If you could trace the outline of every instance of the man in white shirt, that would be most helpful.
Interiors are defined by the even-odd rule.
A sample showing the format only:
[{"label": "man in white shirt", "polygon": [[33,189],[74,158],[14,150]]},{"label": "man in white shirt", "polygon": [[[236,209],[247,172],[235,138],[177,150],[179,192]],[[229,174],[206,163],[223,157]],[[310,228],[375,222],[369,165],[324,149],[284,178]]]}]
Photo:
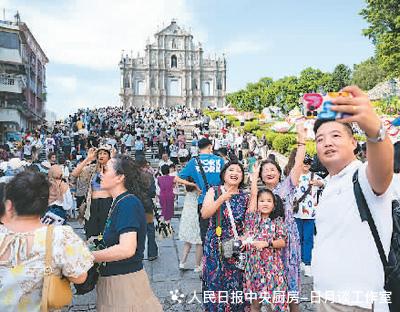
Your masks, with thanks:
[{"label": "man in white shirt", "polygon": [[[314,278],[314,295],[320,298],[317,311],[322,312],[337,311],[341,312],[354,311],[388,311],[388,305],[380,300],[384,291],[384,270],[372,235],[367,222],[362,222],[353,190],[352,176],[358,169],[358,179],[376,225],[386,254],[389,252],[392,229],[391,201],[392,195],[389,187],[393,174],[393,147],[379,118],[374,111],[368,96],[356,86],[343,88],[353,96],[333,98],[332,111],[350,114],[347,118],[328,121],[317,120],[314,127],[318,157],[329,173],[326,186],[321,198],[316,216],[316,224],[317,232],[313,254],[312,270]],[[357,143],[352,134],[350,122],[356,122],[365,133],[368,139],[367,145],[368,163],[361,164],[354,155]]]}]

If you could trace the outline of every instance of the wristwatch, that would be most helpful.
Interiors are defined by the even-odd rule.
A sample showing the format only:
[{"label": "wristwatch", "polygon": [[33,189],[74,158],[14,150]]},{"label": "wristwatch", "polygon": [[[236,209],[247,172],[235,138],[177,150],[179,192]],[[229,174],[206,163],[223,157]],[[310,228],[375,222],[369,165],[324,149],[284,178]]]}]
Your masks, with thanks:
[{"label": "wristwatch", "polygon": [[386,130],[383,124],[381,122],[378,134],[376,138],[371,138],[367,136],[367,141],[373,143],[378,143],[384,141],[384,140],[386,137]]}]

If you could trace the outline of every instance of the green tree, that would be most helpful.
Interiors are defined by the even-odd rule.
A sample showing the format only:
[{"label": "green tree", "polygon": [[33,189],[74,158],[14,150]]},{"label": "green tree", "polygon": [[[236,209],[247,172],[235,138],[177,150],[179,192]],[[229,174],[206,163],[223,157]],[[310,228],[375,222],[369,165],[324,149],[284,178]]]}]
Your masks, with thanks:
[{"label": "green tree", "polygon": [[376,48],[376,55],[378,63],[385,72],[388,78],[400,76],[400,0],[366,0],[367,6],[360,13],[369,24],[370,24],[368,28],[363,30],[364,35],[371,39]]},{"label": "green tree", "polygon": [[298,88],[301,93],[318,92],[323,91],[331,91],[334,89],[332,85],[332,75],[328,73],[325,73],[318,69],[314,69],[310,67],[303,70],[300,74],[299,80],[299,84]]},{"label": "green tree", "polygon": [[344,87],[350,84],[351,78],[351,69],[345,65],[344,64],[340,64],[335,67],[331,77],[332,81],[331,83],[331,87],[333,91],[338,91]]},{"label": "green tree", "polygon": [[350,83],[357,85],[362,89],[366,91],[372,89],[376,85],[381,82],[385,81],[385,73],[382,69],[378,64],[375,58],[372,57],[364,61],[359,64],[355,64],[353,69],[352,82]]}]

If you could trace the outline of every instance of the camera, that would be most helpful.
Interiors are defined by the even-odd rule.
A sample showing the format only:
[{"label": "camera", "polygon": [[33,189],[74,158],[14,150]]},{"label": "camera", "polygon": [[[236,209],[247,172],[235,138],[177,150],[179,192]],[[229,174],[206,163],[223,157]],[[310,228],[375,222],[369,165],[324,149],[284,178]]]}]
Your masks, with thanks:
[{"label": "camera", "polygon": [[241,240],[234,240],[233,243],[233,256],[237,256],[240,255],[241,252],[242,242]]},{"label": "camera", "polygon": [[347,92],[328,92],[327,94],[317,93],[307,93],[303,95],[301,101],[304,107],[304,114],[306,118],[315,118],[323,120],[331,120],[345,118],[351,115],[345,113],[337,112],[331,110],[332,105],[334,105],[331,100],[334,98],[341,96],[344,97],[348,97],[351,95]]},{"label": "camera", "polygon": [[228,239],[224,241],[223,240],[222,245],[223,253],[225,258],[237,257],[241,253],[242,241],[240,240],[230,239]]}]

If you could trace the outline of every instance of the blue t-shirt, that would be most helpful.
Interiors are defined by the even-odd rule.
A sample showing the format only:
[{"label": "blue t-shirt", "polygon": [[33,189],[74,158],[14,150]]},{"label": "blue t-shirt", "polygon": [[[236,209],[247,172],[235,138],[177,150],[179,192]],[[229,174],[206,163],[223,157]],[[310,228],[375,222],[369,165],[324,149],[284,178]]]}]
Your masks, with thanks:
[{"label": "blue t-shirt", "polygon": [[[216,186],[220,184],[220,173],[224,164],[224,159],[220,157],[213,154],[198,154],[203,167],[207,181],[210,186]],[[182,170],[179,174],[179,177],[186,180],[189,176],[193,178],[195,183],[199,186],[202,192],[198,199],[198,204],[202,204],[206,193],[206,189],[205,184],[203,179],[196,159],[192,158]]]},{"label": "blue t-shirt", "polygon": [[104,276],[118,275],[131,273],[139,271],[143,268],[143,258],[145,246],[146,232],[146,220],[143,206],[140,200],[135,196],[126,192],[116,197],[115,202],[117,203],[106,223],[103,240],[107,248],[118,244],[120,235],[129,232],[137,232],[137,245],[135,254],[133,257],[122,260],[111,262],[107,262],[106,266],[101,266],[101,275]]}]

